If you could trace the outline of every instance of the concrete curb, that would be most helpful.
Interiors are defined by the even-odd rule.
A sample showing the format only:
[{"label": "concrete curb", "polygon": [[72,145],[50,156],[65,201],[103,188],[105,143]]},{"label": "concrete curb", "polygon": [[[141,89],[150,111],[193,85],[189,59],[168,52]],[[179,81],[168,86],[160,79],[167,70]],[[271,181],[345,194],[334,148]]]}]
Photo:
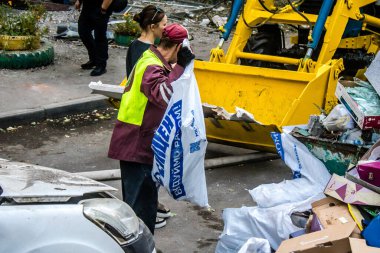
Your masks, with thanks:
[{"label": "concrete curb", "polygon": [[[226,156],[222,157],[207,159],[204,162],[205,169],[209,169],[233,165],[243,163],[264,161],[281,158],[276,154],[268,153],[256,152],[252,154],[238,155]],[[75,173],[75,174],[92,179],[98,181],[102,181],[117,180],[121,178],[120,169],[112,169],[108,170],[92,171],[83,172],[79,172]]]},{"label": "concrete curb", "polygon": [[29,123],[35,121],[39,121],[44,120],[50,118],[56,118],[61,117],[72,114],[88,112],[95,109],[101,109],[106,108],[110,106],[107,101],[107,97],[100,95],[96,95],[92,96],[63,102],[55,103],[43,106],[32,109],[24,109],[11,111],[3,113],[0,113],[0,128],[8,128],[6,127],[17,125]]}]

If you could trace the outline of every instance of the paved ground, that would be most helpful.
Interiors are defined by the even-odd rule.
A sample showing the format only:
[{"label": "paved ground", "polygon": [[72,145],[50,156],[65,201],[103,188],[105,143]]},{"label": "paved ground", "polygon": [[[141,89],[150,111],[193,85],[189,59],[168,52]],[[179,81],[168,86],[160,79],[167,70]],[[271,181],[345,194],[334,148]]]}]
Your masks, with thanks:
[{"label": "paved ground", "polygon": [[[166,253],[214,252],[218,237],[223,229],[223,223],[221,219],[222,209],[230,207],[252,206],[254,204],[247,190],[264,183],[279,182],[290,177],[290,172],[280,160],[238,165],[210,170],[206,170],[209,203],[216,211],[210,213],[195,206],[184,202],[177,202],[171,199],[164,191],[160,191],[160,200],[172,209],[176,216],[169,219],[167,226],[156,231],[155,239],[158,247]],[[59,121],[39,123],[35,125],[24,126],[15,130],[7,132],[0,132],[0,157],[17,161],[22,161],[65,170],[72,172],[111,169],[118,169],[118,163],[106,157],[107,150],[114,120],[111,111],[107,113],[98,111],[86,119],[87,115],[83,115],[77,119],[73,118],[67,120],[63,119]],[[214,157],[220,156],[224,154],[216,153],[209,149],[206,157]],[[107,183],[120,189],[120,180],[105,183]],[[100,119],[109,114],[110,120]],[[234,152],[241,153],[242,149]],[[120,198],[120,191],[116,195]]]},{"label": "paved ground", "polygon": [[[113,109],[108,112],[94,112],[90,115],[82,115],[77,117],[39,123],[31,123],[20,127],[16,125],[8,131],[0,129],[0,157],[17,161],[22,161],[65,170],[73,172],[112,169],[118,168],[117,162],[107,158],[106,154],[114,120]],[[210,205],[216,210],[212,214],[187,203],[174,201],[164,192],[160,192],[160,199],[172,209],[176,216],[168,220],[168,224],[165,228],[158,230],[155,236],[158,248],[168,253],[189,252],[214,252],[218,237],[223,229],[221,215],[223,208],[255,205],[246,190],[264,183],[278,182],[290,177],[290,173],[281,160],[277,160],[250,164],[245,164],[206,171]],[[125,66],[125,48],[110,46],[107,73],[100,77],[89,77],[89,71],[80,70],[79,65],[87,61],[86,51],[80,42],[58,41],[53,41],[55,50],[55,64],[46,67],[27,70],[0,70],[0,120],[1,115],[38,108],[56,103],[63,103],[92,96],[88,87],[88,82],[100,80],[104,83],[117,84],[123,79]],[[198,59],[208,59],[209,50],[216,45],[219,39],[218,33],[211,33],[206,29],[195,28],[189,30],[195,34],[192,44]],[[107,182],[120,189],[120,181]],[[217,155],[208,150],[208,157]]]},{"label": "paved ground", "polygon": [[[94,97],[87,85],[92,81],[101,81],[105,83],[118,85],[123,79],[125,75],[125,61],[127,48],[109,44],[109,57],[107,69],[107,73],[99,77],[93,77],[89,76],[90,70],[84,70],[80,69],[80,64],[87,62],[88,58],[86,50],[80,41],[56,40],[49,38],[49,41],[53,44],[55,52],[55,59],[54,64],[44,67],[34,69],[22,70],[12,70],[0,69],[0,120],[2,115],[19,110],[33,109],[57,103],[68,102],[82,98]],[[205,28],[193,27],[188,29],[194,38],[191,43],[194,49],[197,59],[209,59],[209,50],[218,43],[219,37],[219,32],[212,32]],[[67,14],[65,12],[53,13],[59,21]],[[53,35],[57,27],[51,24],[51,35]],[[67,12],[68,16],[73,15],[72,12]],[[75,14],[71,19],[75,19]]]}]

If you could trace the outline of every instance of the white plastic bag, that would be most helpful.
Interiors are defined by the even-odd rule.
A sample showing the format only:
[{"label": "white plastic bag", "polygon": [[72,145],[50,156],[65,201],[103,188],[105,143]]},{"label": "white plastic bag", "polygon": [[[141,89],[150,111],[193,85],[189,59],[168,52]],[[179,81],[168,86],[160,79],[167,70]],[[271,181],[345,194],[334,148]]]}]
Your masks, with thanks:
[{"label": "white plastic bag", "polygon": [[343,104],[337,104],[332,110],[322,121],[323,126],[329,131],[340,131],[354,128],[355,125],[353,120],[350,114],[346,108]]},{"label": "white plastic bag", "polygon": [[224,209],[223,212],[224,229],[216,247],[216,253],[236,253],[250,237],[263,238],[268,240],[272,248],[276,250],[282,241],[289,238],[289,234],[297,231],[301,229],[293,224],[291,218],[291,214],[298,211],[301,212],[311,209],[311,203],[325,197],[323,193],[318,193],[302,201],[292,203],[288,203],[268,208],[253,207],[231,208]]},{"label": "white plastic bag", "polygon": [[331,176],[328,171],[324,164],[317,158],[312,154],[304,144],[300,142],[290,134],[284,131],[284,133],[272,133],[271,135],[275,145],[277,151],[281,157],[281,158],[286,164],[293,172],[294,178],[306,178],[312,183],[316,183],[326,185],[329,180]]},{"label": "white plastic bag", "polygon": [[250,194],[259,207],[271,207],[287,203],[302,201],[318,193],[322,193],[324,189],[331,177],[325,165],[310,152],[305,145],[300,142],[288,133],[284,133],[272,133],[272,139],[273,139],[278,152],[288,167],[290,167],[293,173],[295,179],[291,180],[286,180],[277,184],[263,184],[249,191]]},{"label": "white plastic bag", "polygon": [[326,185],[322,185],[310,182],[307,178],[298,178],[291,180],[286,180],[282,182],[278,183],[267,184],[263,184],[249,191],[252,198],[257,204],[260,207],[264,207],[268,208],[286,203],[290,203],[304,200],[318,193],[322,193]]},{"label": "white plastic bag", "polygon": [[185,68],[183,75],[179,79],[172,83],[173,93],[162,121],[153,138],[152,146],[154,153],[154,159],[152,176],[155,181],[164,187],[173,198],[177,200],[185,200],[203,207],[208,207],[208,200],[204,166],[204,161],[207,143],[205,130],[204,119],[201,101],[197,84],[193,70],[194,66],[194,61]]},{"label": "white plastic bag", "polygon": [[271,249],[268,240],[260,238],[250,237],[252,238],[248,239],[240,249],[238,252],[239,253],[271,253]]}]

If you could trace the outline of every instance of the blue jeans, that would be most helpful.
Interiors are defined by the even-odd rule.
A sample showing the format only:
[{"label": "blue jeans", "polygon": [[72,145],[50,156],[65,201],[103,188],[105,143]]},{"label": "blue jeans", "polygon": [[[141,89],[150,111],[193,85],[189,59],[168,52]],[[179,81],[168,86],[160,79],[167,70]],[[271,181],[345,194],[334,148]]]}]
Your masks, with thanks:
[{"label": "blue jeans", "polygon": [[154,234],[155,222],[157,213],[158,195],[158,191],[155,183],[152,178],[151,174],[152,170],[152,165],[130,162],[124,161],[120,161],[122,187],[123,201],[130,205],[136,214],[146,225],[148,227],[152,234]]}]

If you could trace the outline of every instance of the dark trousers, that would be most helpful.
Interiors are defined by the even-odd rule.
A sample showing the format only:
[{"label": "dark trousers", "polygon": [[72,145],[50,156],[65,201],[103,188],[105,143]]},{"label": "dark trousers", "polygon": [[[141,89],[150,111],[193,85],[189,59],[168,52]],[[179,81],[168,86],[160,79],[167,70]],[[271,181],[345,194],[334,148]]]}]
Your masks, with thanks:
[{"label": "dark trousers", "polygon": [[124,161],[120,161],[122,185],[123,200],[132,207],[136,214],[148,227],[152,234],[154,234],[155,222],[157,213],[158,191],[155,183],[152,178],[151,174],[152,170],[152,165],[143,164],[131,162]]},{"label": "dark trousers", "polygon": [[[96,66],[101,67],[106,67],[108,56],[108,43],[106,35],[107,27],[110,15],[108,14],[101,14],[99,9],[94,8],[92,9],[87,9],[83,8],[78,21],[78,32],[81,39],[88,52],[89,58],[90,61],[94,62]],[[92,32],[95,32],[93,37]]]}]

